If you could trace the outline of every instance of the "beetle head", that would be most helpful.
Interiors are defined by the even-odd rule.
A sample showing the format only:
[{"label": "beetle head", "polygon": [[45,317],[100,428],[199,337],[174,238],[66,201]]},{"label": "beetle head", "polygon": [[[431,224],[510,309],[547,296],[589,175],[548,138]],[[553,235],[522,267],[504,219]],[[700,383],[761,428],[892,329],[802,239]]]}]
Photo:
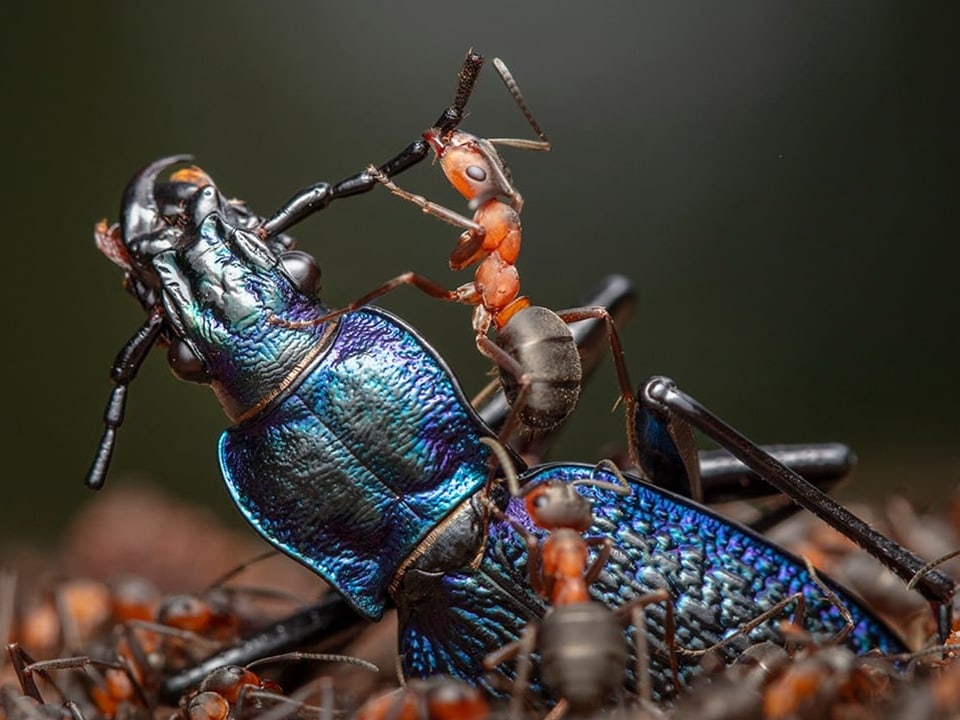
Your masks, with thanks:
[{"label": "beetle head", "polygon": [[[227,199],[204,171],[190,167],[175,172],[168,180],[158,181],[159,176],[174,165],[188,161],[188,156],[173,156],[150,163],[136,175],[124,190],[119,223],[109,228],[104,221],[96,227],[98,248],[126,272],[126,287],[148,311],[160,307],[165,322],[162,338],[169,346],[169,360],[175,374],[182,379],[212,384],[229,415],[236,416],[260,400],[264,388],[274,379],[267,374],[287,372],[286,363],[297,363],[297,347],[312,347],[323,328],[292,329],[296,322],[320,316],[320,271],[312,257],[294,249],[294,241],[284,234],[263,239],[255,232],[262,220],[242,202]],[[270,323],[276,317],[291,324]]]}]

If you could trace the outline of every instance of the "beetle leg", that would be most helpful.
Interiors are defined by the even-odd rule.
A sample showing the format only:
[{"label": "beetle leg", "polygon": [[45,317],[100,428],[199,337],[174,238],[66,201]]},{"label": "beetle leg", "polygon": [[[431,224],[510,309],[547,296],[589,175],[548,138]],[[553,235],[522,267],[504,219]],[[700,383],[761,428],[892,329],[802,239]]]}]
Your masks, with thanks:
[{"label": "beetle leg", "polygon": [[85,481],[87,486],[92,489],[100,489],[104,482],[112,455],[117,431],[124,419],[127,391],[129,385],[135,378],[149,351],[158,338],[163,326],[164,314],[158,306],[149,315],[145,322],[123,347],[117,356],[111,369],[111,377],[114,383],[104,414],[105,428],[94,459]]},{"label": "beetle leg", "polygon": [[[364,193],[373,189],[379,182],[365,169],[357,174],[332,185],[324,181],[307,187],[297,193],[267,220],[262,223],[258,231],[261,238],[267,238],[284,232],[313,213],[325,208],[334,200]],[[438,117],[435,127],[440,134],[454,130],[464,118],[464,110],[471,95],[484,60],[482,55],[471,50],[466,55],[458,75],[454,102]],[[421,138],[409,145],[392,159],[379,166],[379,172],[391,177],[408,169],[425,159],[430,151],[428,143]]]},{"label": "beetle leg", "polygon": [[331,591],[318,602],[277,623],[272,624],[261,631],[237,644],[217,652],[196,665],[177,674],[169,676],[160,684],[159,693],[161,699],[175,706],[179,699],[187,690],[197,687],[208,674],[219,667],[230,664],[246,665],[256,659],[281,654],[334,637],[345,641],[353,636],[369,623],[348,605],[341,595]]},{"label": "beetle leg", "polygon": [[[854,541],[900,576],[905,582],[910,581],[925,563],[913,553],[881,534],[740,433],[721,420],[692,397],[683,392],[669,379],[655,375],[637,391],[638,406],[650,411],[663,423],[686,423],[709,436],[761,477],[797,503]],[[915,585],[937,612],[940,632],[948,634],[952,600],[955,590],[955,582],[942,572],[934,570],[925,574]]]}]

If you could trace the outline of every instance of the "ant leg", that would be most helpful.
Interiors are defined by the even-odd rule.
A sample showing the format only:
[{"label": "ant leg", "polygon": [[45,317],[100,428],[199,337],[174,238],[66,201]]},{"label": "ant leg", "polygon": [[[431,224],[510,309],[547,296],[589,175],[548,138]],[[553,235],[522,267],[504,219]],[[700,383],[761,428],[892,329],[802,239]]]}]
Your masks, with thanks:
[{"label": "ant leg", "polygon": [[[548,591],[542,569],[542,547],[539,539],[525,528],[514,518],[505,515],[497,506],[490,502],[488,506],[489,511],[499,520],[507,523],[525,542],[527,550],[527,568],[531,587],[538,596],[546,598]],[[483,437],[479,440],[490,447],[499,464],[512,497],[520,497],[524,494],[520,486],[514,463],[503,443],[492,438]]]},{"label": "ant leg", "polygon": [[26,672],[26,668],[36,662],[18,643],[14,642],[6,646],[8,656],[16,674],[23,694],[30,697],[39,702],[44,702],[31,672]]},{"label": "ant leg", "polygon": [[517,718],[521,717],[523,698],[529,686],[529,681],[532,670],[532,656],[536,647],[538,628],[535,623],[529,623],[523,630],[520,638],[485,656],[483,660],[483,667],[489,672],[493,671],[501,664],[515,657],[517,658],[516,676],[513,685],[513,691],[510,703],[510,709],[511,717]]},{"label": "ant leg", "polygon": [[399,187],[386,175],[372,165],[367,168],[367,173],[386,188],[394,195],[419,207],[426,214],[431,215],[451,225],[470,230],[471,237],[481,241],[486,232],[485,228],[471,219],[439,204],[428,200],[423,196],[407,191]]},{"label": "ant leg", "polygon": [[917,571],[907,584],[907,589],[913,589],[922,576],[932,569],[960,555],[960,549],[949,552],[927,563]]},{"label": "ant leg", "polygon": [[714,652],[726,646],[736,639],[747,635],[754,629],[780,615],[791,605],[796,603],[796,608],[794,612],[794,617],[805,615],[805,596],[799,592],[782,599],[768,609],[761,613],[742,625],[735,631],[707,648],[692,650],[682,647],[677,649],[677,653],[689,657],[700,657]]},{"label": "ant leg", "polygon": [[319,318],[302,321],[288,321],[272,316],[270,320],[271,323],[291,328],[309,327],[327,322],[340,316],[364,307],[374,300],[404,285],[412,285],[429,296],[446,301],[460,301],[460,294],[456,291],[450,291],[432,280],[415,272],[409,271],[398,276],[384,283],[343,308],[335,310]]},{"label": "ant leg", "polygon": [[[596,464],[592,478],[588,479],[572,481],[571,485],[590,485],[613,492],[622,496],[630,495],[631,491],[626,479],[614,462],[605,458]],[[613,540],[608,536],[585,536],[584,540],[588,547],[599,547],[596,557],[584,573],[584,581],[588,586],[595,582],[610,556],[613,546]],[[612,483],[595,477],[601,469],[605,470],[616,478],[616,482]]]},{"label": "ant leg", "polygon": [[527,372],[523,365],[502,348],[485,335],[478,333],[476,337],[476,345],[480,353],[495,363],[498,367],[512,375],[517,385],[516,395],[499,430],[499,436],[504,443],[521,425],[521,410],[532,385],[536,381],[536,377]]},{"label": "ant leg", "polygon": [[543,718],[543,720],[561,720],[564,718],[569,707],[569,703],[565,698],[561,698],[557,703]]},{"label": "ant leg", "polygon": [[[334,184],[321,182],[300,190],[272,216],[261,224],[257,232],[262,239],[282,233],[314,213],[327,207],[332,201],[368,192],[378,183],[366,170],[358,174]],[[477,77],[484,62],[483,56],[471,49],[466,55],[458,75],[454,103],[439,116],[435,126],[440,133],[451,132],[462,122],[466,105],[474,89]],[[396,156],[379,167],[379,171],[389,177],[404,171],[425,159],[430,151],[429,145],[424,140],[420,139],[409,145]]]},{"label": "ant leg", "polygon": [[[791,623],[799,633],[804,633],[804,626],[806,619],[806,599],[803,593],[796,593],[785,598],[744,624],[733,633],[707,648],[699,650],[678,649],[679,653],[689,657],[698,657],[709,654],[725,646],[735,639],[746,635],[756,628],[783,613],[790,605],[795,603]],[[812,563],[804,557],[807,570],[811,579],[818,587],[827,599],[837,608],[844,620],[844,626],[827,641],[830,644],[840,644],[854,628],[853,618],[849,610],[833,590],[822,581]],[[792,644],[788,642],[786,646],[788,650]]]},{"label": "ant leg", "polygon": [[[621,275],[612,275],[605,278],[584,300],[583,306],[605,306],[617,325],[621,325],[629,318],[636,301],[635,289],[629,279]],[[606,354],[607,342],[605,324],[601,319],[591,318],[568,325],[580,354],[583,382],[592,375]],[[495,430],[502,427],[511,410],[499,380],[494,380],[476,400],[476,408],[482,419]],[[531,431],[510,436],[508,444],[524,456],[539,459],[546,455],[555,436],[554,431],[561,426],[562,422],[553,428],[543,431]]]},{"label": "ant leg", "polygon": [[[881,534],[847,510],[716,416],[693,398],[680,390],[668,378],[652,377],[638,391],[638,406],[650,411],[664,424],[682,422],[690,425],[712,438],[765,480],[799,504],[854,541],[896,573],[905,581],[911,580],[924,566],[924,562],[909,550]],[[937,612],[939,629],[942,637],[946,637],[949,633],[955,582],[941,571],[932,570],[922,576],[916,586]]]},{"label": "ant leg", "polygon": [[[87,656],[74,656],[32,662],[21,669],[25,677],[35,673],[41,673],[48,677],[51,670],[73,670],[91,667],[101,668],[108,671],[116,671],[124,675],[137,698],[144,708],[153,709],[153,704],[148,697],[142,685],[138,680],[135,673],[126,662],[112,662],[94,659]],[[105,679],[104,683],[110,682]]]},{"label": "ant leg", "polygon": [[599,547],[595,558],[584,573],[584,581],[588,587],[595,582],[604,566],[609,558],[613,547],[613,540],[607,536],[593,536],[589,537],[585,537],[584,541],[588,547]]},{"label": "ant leg", "polygon": [[602,306],[593,306],[567,309],[557,312],[558,317],[568,324],[589,319],[595,319],[603,322],[606,328],[608,341],[615,366],[617,378],[621,389],[621,399],[631,407],[635,399],[633,395],[632,387],[624,359],[624,355],[621,342],[613,318],[607,308]]},{"label": "ant leg", "polygon": [[610,313],[604,306],[594,306],[568,309],[556,313],[567,324],[574,322],[589,319],[596,319],[604,322],[607,333],[607,338],[621,392],[621,399],[625,404],[627,419],[627,431],[628,449],[631,455],[631,462],[635,465],[639,464],[637,458],[633,456],[635,452],[634,425],[632,418],[635,413],[636,398],[633,393],[628,371],[626,367],[622,346],[616,326]]}]

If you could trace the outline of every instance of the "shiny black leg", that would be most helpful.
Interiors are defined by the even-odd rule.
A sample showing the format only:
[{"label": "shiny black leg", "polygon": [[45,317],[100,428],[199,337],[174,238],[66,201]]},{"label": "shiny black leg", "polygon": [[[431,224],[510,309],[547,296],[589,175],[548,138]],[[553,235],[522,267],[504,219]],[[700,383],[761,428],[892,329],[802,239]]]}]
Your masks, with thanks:
[{"label": "shiny black leg", "polygon": [[[300,190],[275,213],[261,225],[257,233],[264,239],[284,232],[310,215],[325,208],[334,200],[368,192],[379,183],[369,172],[364,171],[334,184],[321,182]],[[466,105],[471,95],[484,60],[483,56],[471,49],[466,56],[458,76],[455,100],[439,117],[434,126],[442,134],[453,130],[462,122]],[[392,159],[379,166],[379,170],[387,177],[391,177],[408,169],[421,161],[428,155],[430,148],[424,140],[419,139],[409,145]]]},{"label": "shiny black leg", "polygon": [[159,308],[151,312],[145,322],[125,345],[117,356],[111,369],[111,375],[114,385],[104,413],[105,428],[94,460],[85,480],[87,487],[95,490],[102,488],[111,460],[117,431],[124,419],[128,386],[135,378],[147,355],[159,336],[163,326],[163,315]]}]

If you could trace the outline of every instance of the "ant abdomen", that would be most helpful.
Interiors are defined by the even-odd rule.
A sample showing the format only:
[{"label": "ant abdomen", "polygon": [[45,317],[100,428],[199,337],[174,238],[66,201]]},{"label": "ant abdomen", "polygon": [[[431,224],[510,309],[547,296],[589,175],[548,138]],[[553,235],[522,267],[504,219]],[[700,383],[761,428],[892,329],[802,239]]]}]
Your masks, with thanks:
[{"label": "ant abdomen", "polygon": [[589,601],[556,607],[542,622],[540,632],[541,671],[544,684],[551,693],[564,698],[575,708],[597,708],[609,699],[620,686],[628,658],[628,651],[622,625],[616,621],[609,608],[597,602]]},{"label": "ant abdomen", "polygon": [[521,389],[521,380],[504,367],[500,368],[501,383],[509,404],[516,409],[524,426],[536,429],[548,429],[557,425],[571,413],[578,400],[582,376],[580,355],[568,325],[554,312],[544,307],[531,306],[518,311],[499,331],[495,343],[520,364],[529,381],[518,408],[516,402]]}]

